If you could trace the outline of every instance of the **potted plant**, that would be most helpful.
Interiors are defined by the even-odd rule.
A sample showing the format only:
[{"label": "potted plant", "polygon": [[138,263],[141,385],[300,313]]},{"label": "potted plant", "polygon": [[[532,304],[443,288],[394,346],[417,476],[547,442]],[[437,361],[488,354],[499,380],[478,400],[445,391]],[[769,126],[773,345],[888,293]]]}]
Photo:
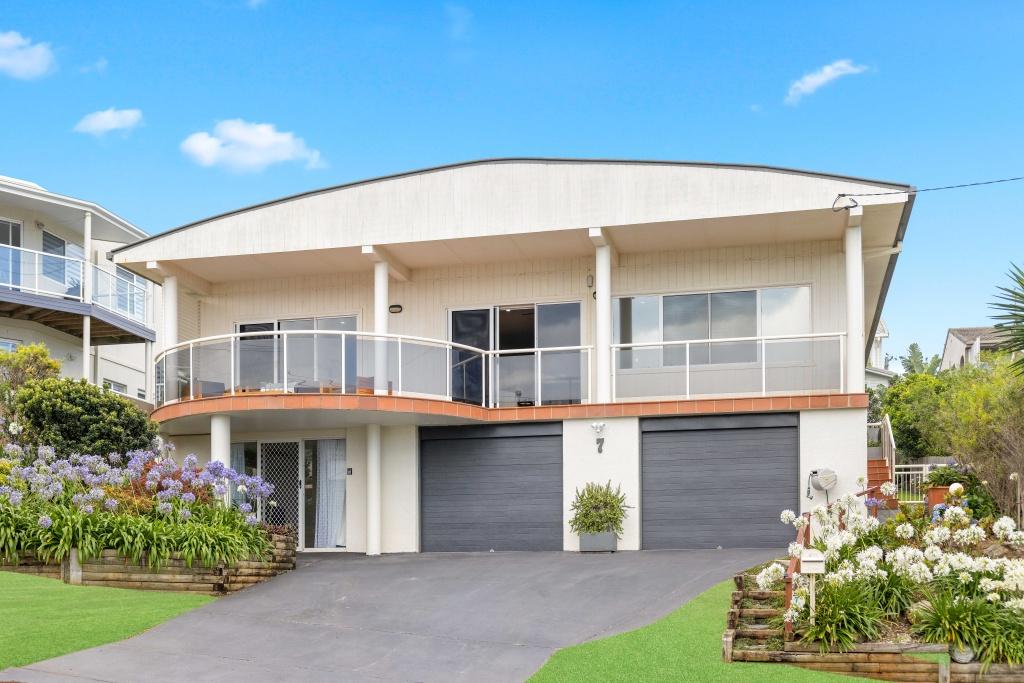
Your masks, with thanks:
[{"label": "potted plant", "polygon": [[623,531],[622,523],[626,515],[625,495],[621,491],[621,486],[612,487],[610,480],[607,484],[587,483],[582,490],[577,489],[575,498],[571,506],[573,514],[570,524],[572,531],[580,536],[580,552],[614,552],[617,547],[617,540]]}]

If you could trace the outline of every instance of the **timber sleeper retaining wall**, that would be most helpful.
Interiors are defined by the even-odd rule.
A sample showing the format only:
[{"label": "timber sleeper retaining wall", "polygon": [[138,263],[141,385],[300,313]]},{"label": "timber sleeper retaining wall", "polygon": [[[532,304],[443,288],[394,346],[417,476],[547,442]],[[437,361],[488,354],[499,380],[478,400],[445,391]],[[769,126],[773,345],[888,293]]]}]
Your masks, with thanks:
[{"label": "timber sleeper retaining wall", "polygon": [[296,537],[288,534],[272,534],[270,538],[272,549],[271,556],[265,561],[257,559],[244,560],[228,565],[221,563],[209,568],[196,561],[190,568],[179,554],[173,554],[156,569],[149,567],[144,560],[140,565],[110,549],[101,551],[100,556],[78,563],[76,552],[62,563],[46,563],[39,560],[30,552],[23,553],[17,564],[0,564],[0,570],[44,576],[61,579],[68,583],[121,588],[222,594],[234,592],[265,581],[279,574],[295,568]]}]

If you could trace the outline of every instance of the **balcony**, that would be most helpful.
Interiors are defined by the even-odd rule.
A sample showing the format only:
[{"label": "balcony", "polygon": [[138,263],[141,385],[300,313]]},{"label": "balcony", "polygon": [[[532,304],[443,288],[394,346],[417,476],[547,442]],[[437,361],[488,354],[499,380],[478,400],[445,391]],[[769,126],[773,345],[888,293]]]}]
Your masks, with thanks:
[{"label": "balcony", "polygon": [[[582,346],[489,351],[450,342],[412,336],[345,331],[290,330],[228,334],[179,343],[156,358],[156,406],[202,398],[280,394],[328,394],[428,398],[465,403],[488,408],[517,408],[592,403],[593,348]],[[614,401],[628,402],[707,397],[779,396],[843,393],[844,335],[836,333],[787,336],[612,345]]]},{"label": "balcony", "polygon": [[[74,336],[82,336],[82,316],[89,315],[96,318],[90,335],[95,343],[130,343],[155,339],[149,325],[150,293],[145,287],[81,259],[0,244],[0,311],[7,317],[37,322]],[[92,296],[87,300],[84,285],[86,273],[92,278]]]}]

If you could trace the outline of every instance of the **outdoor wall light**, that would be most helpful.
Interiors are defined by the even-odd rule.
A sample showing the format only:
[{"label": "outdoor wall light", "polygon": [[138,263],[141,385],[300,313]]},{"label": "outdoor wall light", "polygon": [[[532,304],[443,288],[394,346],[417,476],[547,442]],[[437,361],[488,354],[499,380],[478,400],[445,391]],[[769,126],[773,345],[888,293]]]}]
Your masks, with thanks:
[{"label": "outdoor wall light", "polygon": [[603,453],[603,447],[606,439],[602,436],[605,426],[605,422],[595,422],[590,425],[596,434],[596,442],[598,455],[599,454]]},{"label": "outdoor wall light", "polygon": [[388,309],[390,313],[395,314],[401,313],[403,310],[403,306],[399,304],[391,304]]}]

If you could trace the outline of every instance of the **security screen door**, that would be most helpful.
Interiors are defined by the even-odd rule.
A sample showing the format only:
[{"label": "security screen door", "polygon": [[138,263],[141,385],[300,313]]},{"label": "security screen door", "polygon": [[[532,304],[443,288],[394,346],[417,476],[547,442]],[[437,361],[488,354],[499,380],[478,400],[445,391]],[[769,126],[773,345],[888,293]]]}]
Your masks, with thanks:
[{"label": "security screen door", "polygon": [[301,474],[299,466],[300,443],[296,441],[284,441],[280,442],[260,442],[259,468],[263,479],[275,487],[271,498],[277,505],[264,504],[262,514],[264,522],[273,525],[289,525],[299,530],[300,513],[299,506],[299,485]]}]

